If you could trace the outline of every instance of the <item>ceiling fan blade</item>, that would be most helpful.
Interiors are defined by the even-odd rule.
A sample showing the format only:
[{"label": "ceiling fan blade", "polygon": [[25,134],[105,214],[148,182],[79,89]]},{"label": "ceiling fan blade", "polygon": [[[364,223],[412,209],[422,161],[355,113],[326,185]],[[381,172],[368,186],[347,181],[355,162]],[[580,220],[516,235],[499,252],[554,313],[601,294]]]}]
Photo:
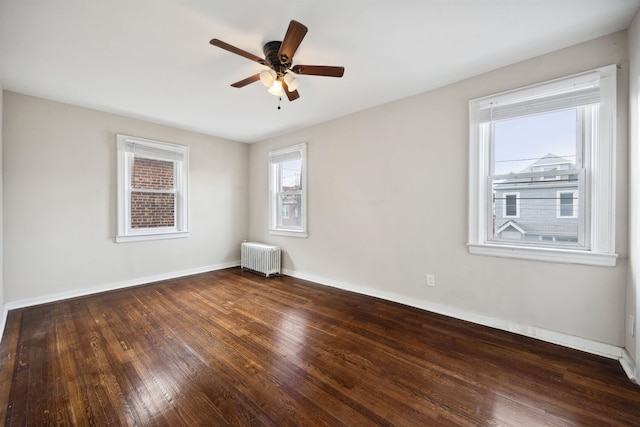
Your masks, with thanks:
[{"label": "ceiling fan blade", "polygon": [[290,92],[288,88],[288,86],[286,82],[282,81],[282,84],[285,92],[289,101],[293,101],[299,98],[300,97],[299,93],[295,90]]},{"label": "ceiling fan blade", "polygon": [[264,65],[265,63],[264,59],[229,44],[218,39],[214,39],[210,40],[210,44],[218,47],[241,56]]},{"label": "ceiling fan blade", "polygon": [[249,77],[235,83],[231,84],[232,87],[240,88],[257,81],[260,80],[260,74],[256,74],[254,75]]},{"label": "ceiling fan blade", "polygon": [[290,70],[297,74],[308,75],[323,76],[336,77],[342,77],[344,73],[344,67],[334,66],[328,66],[306,65],[295,65]]},{"label": "ceiling fan blade", "polygon": [[278,53],[278,57],[283,64],[290,63],[295,53],[308,30],[308,28],[302,24],[294,20],[293,19],[290,23]]}]

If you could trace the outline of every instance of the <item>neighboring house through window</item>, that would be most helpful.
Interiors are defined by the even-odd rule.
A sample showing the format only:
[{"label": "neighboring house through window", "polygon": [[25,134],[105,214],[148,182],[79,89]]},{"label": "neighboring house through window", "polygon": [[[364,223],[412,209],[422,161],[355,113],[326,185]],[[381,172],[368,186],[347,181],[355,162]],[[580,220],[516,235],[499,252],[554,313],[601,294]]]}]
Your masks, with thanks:
[{"label": "neighboring house through window", "polygon": [[270,211],[270,234],[300,237],[307,237],[306,212],[306,143],[293,146],[275,150],[269,152],[269,159],[270,167],[269,171]]},{"label": "neighboring house through window", "polygon": [[118,242],[186,237],[188,233],[188,148],[184,146],[143,139],[124,135],[117,135],[118,170],[118,232],[116,238]]},{"label": "neighboring house through window", "polygon": [[616,66],[612,65],[589,72],[509,92],[470,101],[470,142],[469,251],[476,254],[601,265],[615,265],[615,136]]}]

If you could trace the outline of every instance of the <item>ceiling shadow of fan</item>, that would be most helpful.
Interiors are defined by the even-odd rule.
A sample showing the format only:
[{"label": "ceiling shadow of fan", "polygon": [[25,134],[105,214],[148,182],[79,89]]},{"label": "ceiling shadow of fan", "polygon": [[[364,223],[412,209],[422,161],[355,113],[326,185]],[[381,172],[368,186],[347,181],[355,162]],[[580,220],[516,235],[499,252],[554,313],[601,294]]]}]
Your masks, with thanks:
[{"label": "ceiling shadow of fan", "polygon": [[344,67],[338,66],[306,65],[292,65],[294,55],[307,32],[308,28],[299,22],[292,20],[282,41],[270,41],[264,45],[263,50],[265,57],[261,58],[253,54],[215,38],[211,40],[210,44],[226,50],[270,68],[232,84],[232,87],[240,88],[260,80],[268,89],[269,93],[280,97],[284,93],[290,101],[297,100],[300,96],[297,90],[298,79],[292,74],[334,77],[342,77],[344,73]]}]

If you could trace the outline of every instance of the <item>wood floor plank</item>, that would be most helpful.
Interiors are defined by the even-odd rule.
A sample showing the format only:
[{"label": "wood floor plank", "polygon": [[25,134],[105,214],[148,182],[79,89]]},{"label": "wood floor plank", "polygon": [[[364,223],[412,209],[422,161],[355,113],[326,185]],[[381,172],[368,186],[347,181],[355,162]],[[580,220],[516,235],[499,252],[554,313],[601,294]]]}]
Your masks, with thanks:
[{"label": "wood floor plank", "polygon": [[11,311],[0,348],[0,416],[7,426],[36,425],[142,425],[149,426],[202,425],[308,426],[433,425],[477,426],[482,425],[589,425],[640,426],[640,388],[628,380],[616,361],[390,302],[287,277],[266,278],[234,268]]}]

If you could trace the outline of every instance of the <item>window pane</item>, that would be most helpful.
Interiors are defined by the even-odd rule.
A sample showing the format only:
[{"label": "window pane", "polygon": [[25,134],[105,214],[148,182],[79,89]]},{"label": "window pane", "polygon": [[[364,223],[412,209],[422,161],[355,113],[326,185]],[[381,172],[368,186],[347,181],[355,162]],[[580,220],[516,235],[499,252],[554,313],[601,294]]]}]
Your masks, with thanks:
[{"label": "window pane", "polygon": [[147,190],[143,192],[131,191],[131,229],[170,227],[175,227],[175,193],[154,193],[153,190],[165,190],[170,191],[174,189],[174,162],[138,157],[134,157],[131,167],[131,177],[132,189]]},{"label": "window pane", "polygon": [[279,183],[280,193],[279,201],[281,216],[278,222],[278,228],[295,229],[302,227],[302,219],[299,214],[302,204],[301,187],[302,159],[295,159],[293,160],[286,160],[280,163],[280,179]]},{"label": "window pane", "polygon": [[300,213],[302,201],[302,197],[300,193],[294,194],[282,194],[281,198],[282,214],[279,226],[286,228],[297,228],[302,225]]},{"label": "window pane", "polygon": [[282,218],[280,222],[280,226],[287,228],[293,228],[300,227],[302,224],[299,213],[302,202],[302,196],[299,194],[286,194],[282,196],[282,209],[283,213]]},{"label": "window pane", "polygon": [[282,192],[293,191],[297,191],[301,189],[301,181],[302,159],[295,160],[285,161],[281,163],[281,177],[280,188]]},{"label": "window pane", "polygon": [[137,157],[135,157],[132,163],[131,178],[131,182],[132,188],[137,189],[166,190],[173,190],[174,186],[174,162]]},{"label": "window pane", "polygon": [[505,198],[505,215],[508,216],[517,216],[517,196],[515,195],[506,195]]},{"label": "window pane", "polygon": [[[571,175],[556,175],[552,177],[542,174],[531,177],[517,177],[510,179],[495,179],[492,184],[494,199],[494,211],[493,240],[519,240],[531,242],[567,242],[574,243],[579,241],[580,211],[573,206],[578,206],[577,194],[580,181],[577,176],[578,172],[573,171]],[[559,192],[563,188],[571,191]]]},{"label": "window pane", "polygon": [[512,173],[518,173],[528,170],[551,171],[560,166],[557,162],[562,162],[564,168],[569,169],[568,165],[576,166],[577,158],[577,108],[498,121],[494,123],[494,175],[502,175]]},{"label": "window pane", "polygon": [[533,242],[577,242],[579,234],[579,219],[575,215],[574,205],[579,183],[575,170],[580,167],[578,132],[578,120],[579,108],[563,110],[496,121],[493,130],[494,154],[492,166],[495,174],[503,179],[495,179],[492,184],[494,195],[494,240],[517,240]]},{"label": "window pane", "polygon": [[146,228],[171,227],[175,227],[175,194],[169,193],[131,192],[131,229]]}]

